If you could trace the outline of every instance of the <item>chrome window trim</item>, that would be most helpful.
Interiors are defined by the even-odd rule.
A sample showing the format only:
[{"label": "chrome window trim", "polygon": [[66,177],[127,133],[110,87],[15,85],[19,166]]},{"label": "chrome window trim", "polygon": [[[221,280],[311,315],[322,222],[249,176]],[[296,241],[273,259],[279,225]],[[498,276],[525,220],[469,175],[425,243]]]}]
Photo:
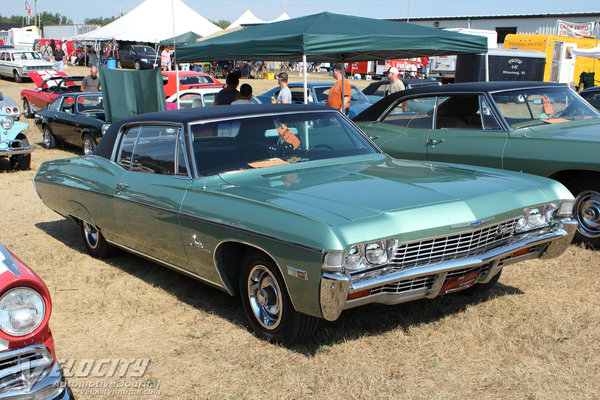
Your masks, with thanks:
[{"label": "chrome window trim", "polygon": [[[502,123],[498,119],[496,115],[496,111],[490,103],[484,94],[479,94],[479,108],[480,116],[482,127],[482,132],[507,132],[507,130],[503,128]],[[485,125],[482,109],[482,102],[485,101],[487,107],[499,128],[499,129],[491,129],[486,128],[486,123]]]}]

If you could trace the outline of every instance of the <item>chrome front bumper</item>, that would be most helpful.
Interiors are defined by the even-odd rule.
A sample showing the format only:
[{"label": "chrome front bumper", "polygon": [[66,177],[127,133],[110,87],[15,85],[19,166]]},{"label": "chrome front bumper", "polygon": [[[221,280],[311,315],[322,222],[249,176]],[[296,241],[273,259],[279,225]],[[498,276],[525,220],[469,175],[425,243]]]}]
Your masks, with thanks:
[{"label": "chrome front bumper", "polygon": [[[23,146],[23,142],[19,138],[14,140],[8,140],[0,141],[0,156],[9,157],[13,155],[24,154],[28,154],[32,152],[34,148],[32,145],[28,146]],[[15,143],[22,147],[14,147]]]},{"label": "chrome front bumper", "polygon": [[[470,283],[485,283],[489,281],[507,265],[529,259],[537,258],[546,259],[558,257],[567,249],[576,231],[577,223],[570,219],[565,219],[552,228],[527,233],[516,236],[514,241],[479,255],[434,264],[430,264],[387,273],[382,269],[382,274],[353,282],[350,276],[340,273],[326,273],[322,276],[320,293],[321,313],[326,320],[335,321],[343,310],[371,303],[396,304],[424,298],[437,297],[449,278],[462,274],[466,276],[480,269],[475,280]],[[348,296],[363,291],[363,296],[348,300]]]},{"label": "chrome front bumper", "polygon": [[73,398],[71,391],[66,384],[62,371],[58,363],[53,360],[52,354],[48,348],[42,345],[33,345],[23,348],[1,352],[0,357],[0,399],[18,399],[37,400],[48,399],[55,400],[62,399],[66,400]]}]

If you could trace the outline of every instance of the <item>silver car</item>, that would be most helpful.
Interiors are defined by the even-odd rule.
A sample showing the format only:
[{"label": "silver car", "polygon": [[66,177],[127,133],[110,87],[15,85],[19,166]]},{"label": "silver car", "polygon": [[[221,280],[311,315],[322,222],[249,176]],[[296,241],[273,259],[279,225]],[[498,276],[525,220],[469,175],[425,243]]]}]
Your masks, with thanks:
[{"label": "silver car", "polygon": [[53,63],[43,60],[39,54],[32,50],[9,48],[2,48],[0,51],[0,75],[14,78],[15,82],[20,83],[26,77],[28,72],[44,70],[54,70],[55,66]]},{"label": "silver car", "polygon": [[16,101],[9,97],[2,94],[0,90],[0,110],[4,112],[8,115],[14,120],[18,121],[20,119],[21,113],[20,109]]}]

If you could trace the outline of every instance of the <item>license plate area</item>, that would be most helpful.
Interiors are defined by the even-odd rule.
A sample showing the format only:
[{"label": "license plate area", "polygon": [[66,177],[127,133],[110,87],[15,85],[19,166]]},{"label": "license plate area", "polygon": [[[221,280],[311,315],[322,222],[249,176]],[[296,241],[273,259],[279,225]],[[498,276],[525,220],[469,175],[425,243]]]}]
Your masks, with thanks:
[{"label": "license plate area", "polygon": [[439,293],[441,295],[457,292],[468,288],[472,286],[476,283],[479,276],[482,271],[482,268],[476,268],[478,269],[466,271],[463,273],[452,276],[447,278]]}]

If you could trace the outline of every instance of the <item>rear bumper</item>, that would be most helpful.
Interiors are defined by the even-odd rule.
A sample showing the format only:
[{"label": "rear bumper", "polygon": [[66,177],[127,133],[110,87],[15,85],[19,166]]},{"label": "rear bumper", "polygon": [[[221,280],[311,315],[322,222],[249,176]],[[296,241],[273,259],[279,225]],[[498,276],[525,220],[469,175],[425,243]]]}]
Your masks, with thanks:
[{"label": "rear bumper", "polygon": [[[320,295],[322,316],[326,319],[332,321],[338,318],[342,310],[372,303],[396,304],[424,298],[432,298],[451,291],[446,289],[450,279],[459,280],[461,276],[474,278],[468,281],[468,285],[488,282],[506,266],[523,260],[537,258],[544,259],[555,258],[562,254],[570,244],[578,226],[575,221],[569,219],[562,221],[551,229],[544,229],[516,236],[512,242],[479,255],[434,264],[430,264],[379,275],[371,278],[353,282],[350,276],[340,273],[325,273],[322,278]],[[468,287],[459,285],[459,289]]]},{"label": "rear bumper", "polygon": [[[9,140],[0,141],[0,156],[9,157],[13,155],[24,154],[28,154],[32,152],[35,147],[31,145],[27,146],[23,146],[23,142],[19,139]],[[22,147],[15,147],[15,145],[19,145]]]},{"label": "rear bumper", "polygon": [[50,350],[42,345],[34,345],[0,353],[0,400],[17,399],[40,400],[44,399],[59,400],[69,400],[74,398],[71,390],[67,385],[62,371],[58,363],[54,361]]}]

